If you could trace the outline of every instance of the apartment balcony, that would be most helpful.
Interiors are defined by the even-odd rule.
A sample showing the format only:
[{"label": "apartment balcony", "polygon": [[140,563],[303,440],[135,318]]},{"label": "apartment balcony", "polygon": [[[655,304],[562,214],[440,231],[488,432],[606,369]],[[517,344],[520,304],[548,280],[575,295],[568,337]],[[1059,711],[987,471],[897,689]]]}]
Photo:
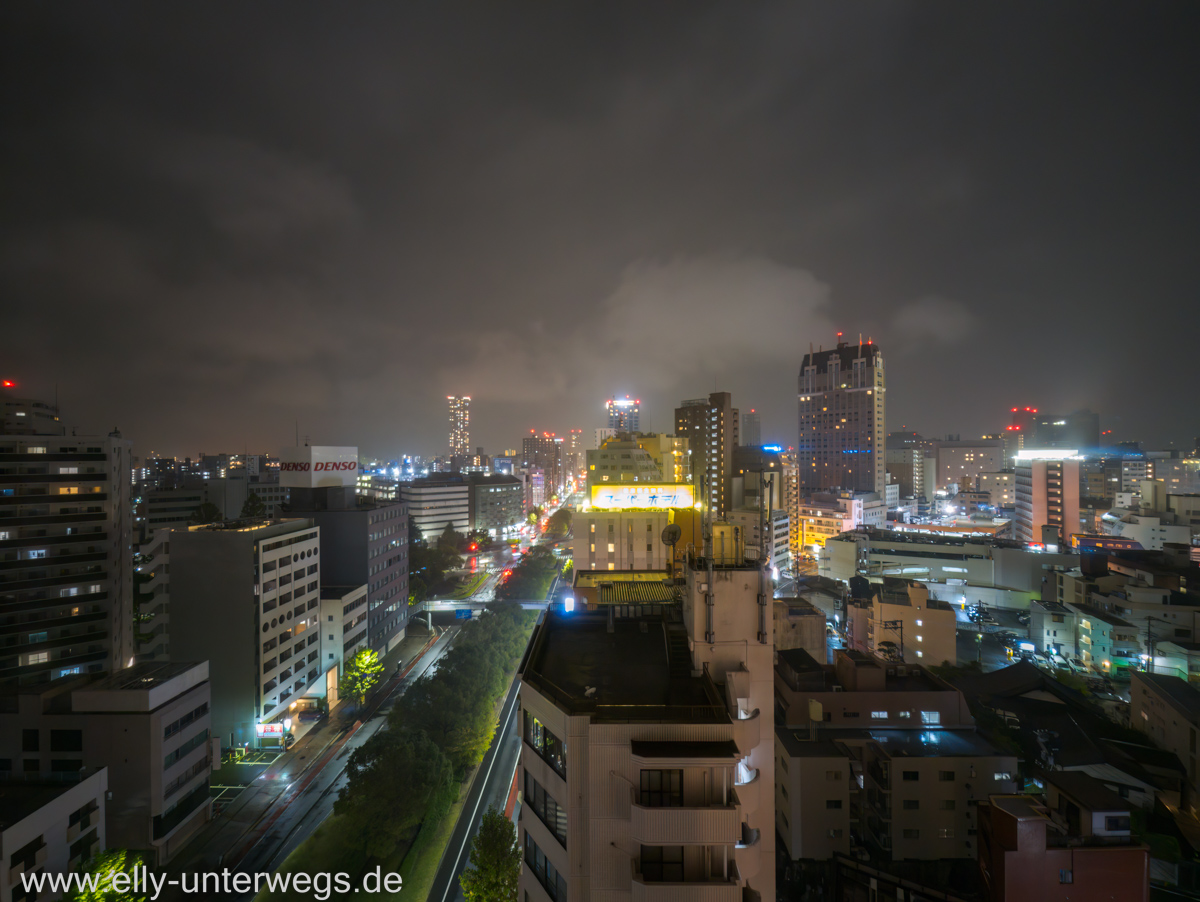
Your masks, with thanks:
[{"label": "apartment balcony", "polygon": [[46,863],[48,846],[43,845],[36,850],[32,859],[20,860],[12,863],[9,870],[10,874],[10,886],[16,886],[20,884],[20,878],[22,874],[31,873]]},{"label": "apartment balcony", "polygon": [[747,754],[762,742],[763,719],[758,708],[756,708],[752,711],[739,710],[733,724],[733,737],[738,749],[743,753]]},{"label": "apartment balcony", "polygon": [[717,804],[700,807],[651,807],[638,804],[638,794],[634,790],[631,808],[631,836],[633,841],[645,845],[734,845],[739,838],[739,801],[735,792],[730,789],[727,806]]},{"label": "apartment balcony", "polygon": [[703,879],[670,882],[645,879],[639,871],[639,862],[635,858],[631,863],[633,869],[631,902],[743,902],[743,888],[739,885],[740,877],[737,866],[731,856],[724,876],[720,870],[720,865],[715,865],[716,872]]}]

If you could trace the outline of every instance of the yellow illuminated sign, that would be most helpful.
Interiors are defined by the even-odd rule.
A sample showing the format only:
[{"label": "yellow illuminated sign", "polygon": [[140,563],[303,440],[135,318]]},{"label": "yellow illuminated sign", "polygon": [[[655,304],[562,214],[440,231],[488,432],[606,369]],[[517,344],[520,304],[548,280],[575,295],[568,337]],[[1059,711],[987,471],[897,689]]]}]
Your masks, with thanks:
[{"label": "yellow illuminated sign", "polygon": [[666,509],[691,507],[694,503],[693,486],[685,484],[639,484],[635,485],[595,485],[591,487],[591,507],[597,509]]}]

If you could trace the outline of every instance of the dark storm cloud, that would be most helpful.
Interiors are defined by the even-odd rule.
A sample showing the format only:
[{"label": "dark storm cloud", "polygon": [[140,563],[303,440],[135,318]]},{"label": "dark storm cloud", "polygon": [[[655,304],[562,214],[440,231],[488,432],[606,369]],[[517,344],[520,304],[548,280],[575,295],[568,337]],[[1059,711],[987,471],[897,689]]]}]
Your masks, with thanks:
[{"label": "dark storm cloud", "polygon": [[5,8],[0,278],[4,375],[46,395],[58,384],[67,419],[89,429],[120,425],[142,452],[280,446],[300,433],[381,454],[442,449],[446,393],[473,395],[473,440],[493,451],[513,445],[526,430],[600,426],[602,400],[616,392],[640,395],[653,427],[667,429],[678,400],[722,389],[763,412],[765,435],[792,439],[796,367],[810,344],[829,346],[837,330],[874,339],[888,354],[889,421],[932,433],[996,430],[1013,403],[1065,409],[1088,405],[1120,424],[1120,437],[1181,442],[1200,430],[1193,408],[1171,386],[1189,385],[1195,370],[1186,354],[1157,353],[1197,327],[1197,14],[1186,4],[870,4],[585,6],[279,6],[11,5]]}]

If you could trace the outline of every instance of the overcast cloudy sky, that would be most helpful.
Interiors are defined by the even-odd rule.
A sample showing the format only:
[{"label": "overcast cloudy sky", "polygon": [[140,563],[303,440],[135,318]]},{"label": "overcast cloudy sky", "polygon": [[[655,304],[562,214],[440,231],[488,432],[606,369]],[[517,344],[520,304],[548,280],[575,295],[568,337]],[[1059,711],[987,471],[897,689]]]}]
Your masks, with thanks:
[{"label": "overcast cloudy sky", "polygon": [[837,330],[875,339],[888,360],[888,427],[968,435],[1002,428],[1011,405],[1097,410],[1116,438],[1185,446],[1200,432],[1196,354],[1200,309],[1200,8],[1193,3],[1035,3],[225,4],[6,3],[1,10],[0,370],[36,397],[59,392],[65,420],[84,429],[121,428],[142,454],[280,448],[299,431],[315,443],[358,444],[367,455],[445,450],[447,393],[473,395],[473,442],[493,451],[517,445],[523,432],[602,426],[602,401],[615,392],[640,396],[650,427],[667,430],[679,400],[728,389],[739,406],[763,411],[764,438],[795,442],[795,373],[810,344],[830,346]]}]

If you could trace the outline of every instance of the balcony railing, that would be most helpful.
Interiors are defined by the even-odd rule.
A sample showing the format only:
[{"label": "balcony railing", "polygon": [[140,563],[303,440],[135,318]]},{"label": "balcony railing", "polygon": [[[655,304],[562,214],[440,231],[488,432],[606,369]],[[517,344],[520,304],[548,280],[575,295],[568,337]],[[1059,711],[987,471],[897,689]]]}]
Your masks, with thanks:
[{"label": "balcony railing", "polygon": [[718,871],[703,879],[674,882],[647,880],[641,875],[638,859],[632,859],[632,902],[742,902],[743,888],[739,885],[740,875],[731,854],[727,868],[727,876],[721,875],[719,863],[714,869]]},{"label": "balcony railing", "polygon": [[631,818],[631,836],[634,841],[646,845],[734,845],[739,839],[739,799],[734,791],[729,791],[729,804],[694,807],[658,807],[644,806],[638,803],[638,794],[635,789],[632,793]]}]

